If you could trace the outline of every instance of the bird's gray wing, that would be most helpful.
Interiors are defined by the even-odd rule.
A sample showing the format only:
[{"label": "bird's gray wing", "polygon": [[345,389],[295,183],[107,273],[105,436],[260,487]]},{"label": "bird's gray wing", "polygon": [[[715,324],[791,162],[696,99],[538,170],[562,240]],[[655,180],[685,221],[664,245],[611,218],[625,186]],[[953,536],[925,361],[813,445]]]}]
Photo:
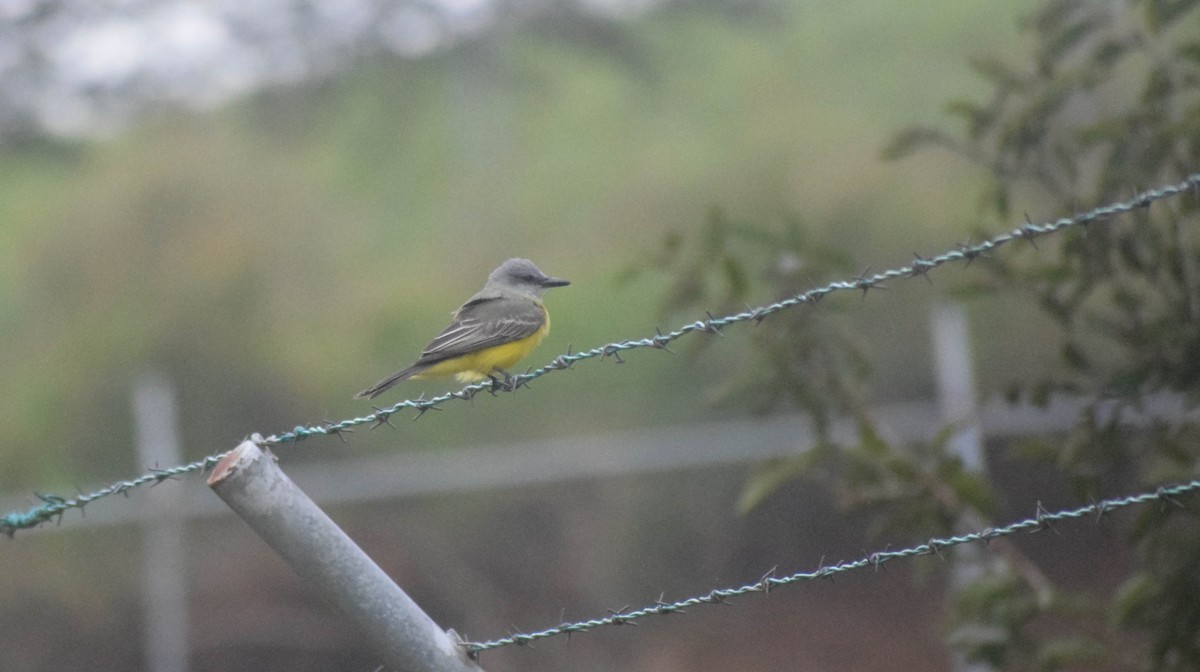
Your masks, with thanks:
[{"label": "bird's gray wing", "polygon": [[474,299],[463,305],[456,313],[452,323],[428,344],[417,361],[419,365],[430,364],[460,356],[486,348],[501,345],[531,336],[545,324],[544,309],[533,301],[504,297]]}]

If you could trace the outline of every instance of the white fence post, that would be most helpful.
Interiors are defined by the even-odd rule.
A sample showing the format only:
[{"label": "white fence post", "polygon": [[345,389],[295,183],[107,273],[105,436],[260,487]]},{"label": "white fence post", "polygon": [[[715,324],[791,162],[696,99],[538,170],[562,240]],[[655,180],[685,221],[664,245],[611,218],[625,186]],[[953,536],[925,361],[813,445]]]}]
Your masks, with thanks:
[{"label": "white fence post", "polygon": [[[187,672],[189,664],[188,621],[188,575],[186,564],[185,520],[180,511],[181,501],[177,491],[151,489],[142,505],[152,514],[142,519],[142,561],[143,647],[146,669],[152,672]],[[133,398],[133,409],[140,470],[171,467],[182,461],[173,390],[165,378],[148,374],[137,381]]]},{"label": "white fence post", "polygon": [[[967,471],[981,473],[986,471],[986,460],[982,425],[971,357],[971,345],[965,309],[959,304],[937,303],[932,314],[932,334],[938,405],[944,423],[954,426],[954,432],[948,441],[950,451],[960,457]],[[956,589],[966,586],[983,575],[988,570],[988,560],[978,544],[965,544],[953,549],[955,560],[951,569],[951,584]],[[988,672],[994,668],[985,663],[968,661],[958,650],[951,650],[953,669],[959,672]],[[955,526],[955,533],[982,526],[980,522],[974,516],[959,519]]]}]

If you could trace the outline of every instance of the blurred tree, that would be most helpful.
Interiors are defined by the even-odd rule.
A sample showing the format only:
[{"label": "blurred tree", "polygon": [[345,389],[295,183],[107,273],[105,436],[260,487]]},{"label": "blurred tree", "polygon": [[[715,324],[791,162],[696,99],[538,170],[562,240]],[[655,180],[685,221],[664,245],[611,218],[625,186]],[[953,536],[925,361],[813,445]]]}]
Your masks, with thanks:
[{"label": "blurred tree", "polygon": [[[946,109],[966,124],[962,135],[920,127],[899,133],[884,155],[895,159],[929,147],[946,147],[990,175],[981,208],[984,228],[1011,228],[1013,202],[1042,202],[1062,209],[1114,200],[1142,186],[1173,182],[1200,166],[1200,14],[1194,1],[1094,2],[1083,0],[1047,0],[1023,25],[1033,42],[1031,63],[1019,68],[995,58],[976,58],[971,65],[994,89],[986,102],[952,100]],[[1196,241],[1197,201],[1184,199],[1133,214],[1136,226],[1104,223],[988,260],[984,281],[960,289],[965,296],[1009,294],[1030,298],[1051,318],[1062,341],[1060,363],[1037,379],[1012,383],[1008,396],[1043,403],[1058,391],[1076,394],[1089,401],[1068,435],[1021,443],[1009,451],[1010,458],[1064,473],[1080,498],[1109,496],[1112,483],[1146,486],[1195,477],[1200,470],[1200,425],[1193,420],[1154,420],[1134,428],[1121,420],[1161,392],[1180,396],[1191,413],[1200,403],[1200,242]],[[1049,670],[1098,663],[1123,669],[1200,670],[1200,527],[1195,510],[1168,505],[1145,510],[1130,532],[1138,560],[1111,601],[1053,584],[1014,549],[952,596],[950,644],[970,659],[1000,668]],[[888,534],[948,535],[964,520],[993,520],[998,513],[996,483],[966,471],[943,439],[920,446],[891,446],[879,437],[862,402],[867,361],[831,312],[805,309],[765,321],[755,333],[752,356],[758,363],[728,387],[753,396],[762,410],[794,406],[814,416],[822,444],[802,458],[765,465],[749,478],[742,502],[749,508],[791,479],[821,475],[847,507],[867,510]],[[845,258],[804,241],[794,224],[774,228],[733,222],[718,215],[694,242],[671,238],[650,265],[670,270],[676,281],[666,303],[669,310],[740,306],[749,298],[753,278],[782,295],[796,293],[808,276],[846,268]],[[834,413],[854,418],[860,430],[857,445],[836,445],[825,428]],[[1130,638],[1107,632],[1106,626],[1137,634],[1143,648],[1129,648]]]},{"label": "blurred tree", "polygon": [[[1051,0],[1026,23],[1037,44],[1030,70],[1015,70],[996,60],[980,59],[973,66],[994,85],[994,96],[985,105],[956,100],[948,108],[967,122],[963,139],[921,128],[902,134],[890,150],[897,156],[930,144],[946,147],[989,170],[993,177],[983,207],[998,221],[1012,221],[1011,202],[1039,195],[1063,206],[1102,201],[1142,185],[1172,181],[1200,166],[1200,49],[1196,2],[1125,2],[1098,4],[1073,0]],[[1200,424],[1157,419],[1135,431],[1120,421],[1127,410],[1140,410],[1150,396],[1165,392],[1181,396],[1188,412],[1200,402],[1196,392],[1200,376],[1200,248],[1194,234],[1200,209],[1194,200],[1181,200],[1167,207],[1136,213],[1137,226],[1103,226],[1069,232],[1048,249],[994,259],[984,289],[1028,295],[1057,325],[1061,338],[1061,366],[1041,379],[1012,385],[1010,396],[1043,401],[1057,391],[1075,392],[1091,400],[1067,437],[1023,444],[1015,455],[1057,465],[1072,480],[1079,496],[1100,497],[1105,477],[1148,484],[1194,477],[1200,467]],[[1079,621],[1103,612],[1115,626],[1140,630],[1150,639],[1144,667],[1168,671],[1200,668],[1200,545],[1194,512],[1168,507],[1144,512],[1131,534],[1139,555],[1138,564],[1112,602],[1066,613]],[[1130,661],[1112,638],[1052,640],[1030,634],[1039,611],[1049,607],[1038,603],[991,658],[1019,657],[1048,669],[1085,661],[1102,651],[1108,661]],[[960,614],[994,624],[1000,611],[1024,598],[1027,587],[1018,586]],[[1058,589],[1053,604],[1078,606],[1083,597]]]},{"label": "blurred tree", "polygon": [[599,3],[583,0],[549,3],[526,0],[485,0],[463,3],[422,0],[361,0],[350,4],[334,0],[286,0],[270,3],[247,3],[231,0],[197,3],[186,0],[126,0],[120,3],[78,3],[59,0],[30,0],[0,5],[0,141],[13,144],[43,135],[86,136],[113,131],[153,108],[208,108],[260,89],[324,79],[353,65],[365,55],[383,52],[418,58],[461,43],[501,38],[514,26],[528,24],[540,35],[568,40],[576,45],[638,66],[640,57],[623,26],[625,17],[677,5],[702,5],[731,18],[752,19],[769,14],[772,3],[760,0],[720,3],[668,0]]}]

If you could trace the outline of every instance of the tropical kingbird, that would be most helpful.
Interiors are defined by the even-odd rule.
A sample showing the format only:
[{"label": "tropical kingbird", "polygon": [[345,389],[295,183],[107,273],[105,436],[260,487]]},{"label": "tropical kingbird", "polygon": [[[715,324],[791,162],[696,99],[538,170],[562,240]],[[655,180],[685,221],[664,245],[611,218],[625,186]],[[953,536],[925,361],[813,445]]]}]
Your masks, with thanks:
[{"label": "tropical kingbird", "polygon": [[460,382],[468,383],[494,377],[495,372],[508,377],[506,370],[524,357],[548,334],[550,324],[549,317],[540,297],[549,288],[570,285],[568,280],[546,276],[530,260],[515,258],[506,261],[490,274],[484,287],[453,313],[452,323],[428,345],[414,363],[357,394],[356,398],[373,398],[405,379],[455,375]]}]

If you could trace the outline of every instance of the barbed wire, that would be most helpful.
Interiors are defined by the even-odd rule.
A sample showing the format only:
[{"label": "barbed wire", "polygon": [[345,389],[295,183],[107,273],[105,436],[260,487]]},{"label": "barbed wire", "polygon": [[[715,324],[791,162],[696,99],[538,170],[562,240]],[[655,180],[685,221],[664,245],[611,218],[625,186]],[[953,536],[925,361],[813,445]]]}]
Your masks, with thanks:
[{"label": "barbed wire", "polygon": [[737,587],[715,589],[706,594],[666,603],[661,597],[652,604],[633,610],[627,607],[609,611],[607,616],[579,621],[564,622],[541,631],[513,633],[505,637],[483,642],[464,642],[465,649],[474,657],[483,652],[513,645],[524,646],[540,640],[563,635],[569,636],[607,626],[630,625],[648,617],[684,613],[687,608],[703,605],[729,604],[731,598],[758,593],[766,595],[773,589],[807,581],[834,577],[840,574],[872,567],[877,570],[892,560],[929,555],[940,555],[942,550],[973,542],[986,542],[1023,532],[1034,533],[1050,529],[1052,523],[1093,516],[1098,520],[1107,513],[1123,508],[1156,500],[1181,507],[1180,496],[1200,490],[1200,479],[1189,482],[1164,486],[1132,496],[1107,499],[1074,509],[1046,512],[1039,502],[1035,516],[997,528],[991,528],[955,536],[931,539],[924,543],[900,550],[880,550],[856,559],[829,565],[823,563],[815,570],[776,577],[773,569],[757,581]]},{"label": "barbed wire", "polygon": [[[1178,183],[1138,192],[1131,198],[1042,224],[1027,221],[1025,225],[975,244],[965,243],[952,250],[927,258],[916,254],[913,263],[872,274],[865,273],[850,280],[836,281],[775,302],[723,317],[710,315],[666,333],[656,330],[655,336],[613,342],[579,352],[562,354],[547,364],[501,381],[476,383],[442,395],[403,400],[385,408],[375,408],[373,413],[336,422],[296,426],[291,430],[263,438],[256,434],[251,437],[258,444],[266,447],[294,443],[315,436],[342,436],[365,424],[374,427],[390,423],[390,416],[402,410],[415,410],[418,417],[431,410],[440,410],[442,404],[456,400],[471,400],[480,392],[511,392],[551,372],[566,369],[583,360],[612,357],[621,362],[621,352],[642,348],[665,349],[674,341],[693,333],[717,334],[726,326],[752,321],[756,323],[785,309],[817,302],[829,294],[845,291],[867,291],[881,287],[887,281],[925,276],[931,271],[954,261],[970,262],[1017,240],[1028,241],[1074,227],[1083,226],[1149,206],[1154,203],[1193,190],[1200,191],[1200,173],[1193,173]],[[212,468],[226,453],[212,455],[190,463],[166,469],[154,469],[131,480],[119,481],[96,491],[70,498],[36,493],[42,504],[25,511],[13,511],[0,518],[0,532],[10,537],[18,530],[28,529],[58,518],[71,509],[81,509],[99,499],[179,476]]]}]

